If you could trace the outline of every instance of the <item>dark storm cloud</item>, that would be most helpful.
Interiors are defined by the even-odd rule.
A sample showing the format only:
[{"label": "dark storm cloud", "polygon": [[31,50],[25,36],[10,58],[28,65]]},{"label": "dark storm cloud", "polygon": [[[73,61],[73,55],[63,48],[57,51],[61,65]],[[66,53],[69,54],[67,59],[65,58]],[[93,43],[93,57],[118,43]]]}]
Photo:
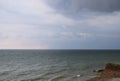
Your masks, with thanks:
[{"label": "dark storm cloud", "polygon": [[87,10],[98,11],[111,12],[120,10],[120,0],[57,0],[54,2],[50,2],[49,0],[49,3],[53,6],[58,9],[65,10],[67,10],[75,12],[79,12],[80,10],[89,9]]},{"label": "dark storm cloud", "polygon": [[[73,4],[72,4],[74,8],[73,9],[75,8],[76,10],[82,9],[82,8],[90,9],[90,10],[97,10],[97,11],[115,11],[120,9],[120,0],[72,0],[72,2]],[[77,9],[76,8],[77,8]]]}]

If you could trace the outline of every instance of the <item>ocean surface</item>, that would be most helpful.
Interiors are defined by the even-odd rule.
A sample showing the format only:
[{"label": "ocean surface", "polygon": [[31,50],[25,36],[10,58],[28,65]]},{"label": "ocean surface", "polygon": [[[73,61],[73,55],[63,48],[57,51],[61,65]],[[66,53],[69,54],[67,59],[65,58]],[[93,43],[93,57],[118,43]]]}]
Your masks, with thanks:
[{"label": "ocean surface", "polygon": [[98,70],[104,68],[106,63],[111,62],[120,62],[120,50],[0,50],[0,81],[85,81],[90,78],[97,76],[99,75],[92,70]]}]

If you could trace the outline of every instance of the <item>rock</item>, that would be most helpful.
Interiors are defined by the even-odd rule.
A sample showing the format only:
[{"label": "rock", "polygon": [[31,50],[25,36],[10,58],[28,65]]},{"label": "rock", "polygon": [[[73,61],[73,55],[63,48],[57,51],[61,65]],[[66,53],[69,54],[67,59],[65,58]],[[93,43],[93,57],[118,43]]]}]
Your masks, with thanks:
[{"label": "rock", "polygon": [[[92,79],[86,81],[120,81],[120,64],[114,63],[107,63],[105,69],[103,69],[97,71],[101,73],[99,77],[92,78]],[[93,71],[96,72],[96,70]]]},{"label": "rock", "polygon": [[105,70],[101,69],[96,72],[100,73],[104,71]]},{"label": "rock", "polygon": [[97,72],[97,70],[93,70],[93,72]]},{"label": "rock", "polygon": [[99,73],[103,72],[103,69],[99,69],[101,70],[93,70],[93,72],[98,72]]},{"label": "rock", "polygon": [[110,63],[106,64],[105,70],[106,69],[117,71],[120,71],[120,64],[114,63]]},{"label": "rock", "polygon": [[106,66],[104,70],[103,69],[103,73],[102,71],[100,77],[120,77],[120,64],[111,63],[107,63],[109,64],[106,64]]}]

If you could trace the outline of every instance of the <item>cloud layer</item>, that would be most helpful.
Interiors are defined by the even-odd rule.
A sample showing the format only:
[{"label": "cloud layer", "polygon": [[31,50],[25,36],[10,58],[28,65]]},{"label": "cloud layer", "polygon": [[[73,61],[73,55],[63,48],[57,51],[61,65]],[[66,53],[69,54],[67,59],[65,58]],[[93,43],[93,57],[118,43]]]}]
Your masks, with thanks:
[{"label": "cloud layer", "polygon": [[58,9],[69,9],[71,11],[79,12],[80,10],[89,9],[95,11],[93,10],[98,11],[103,11],[108,12],[106,11],[110,12],[118,10],[120,10],[120,1],[118,0],[65,0],[67,1],[61,0],[57,0],[53,2],[48,0],[49,4],[54,7]]},{"label": "cloud layer", "polygon": [[57,0],[53,1],[47,0],[0,0],[0,49],[13,49],[17,48],[18,49],[103,49],[101,48],[108,49],[119,49],[120,47],[119,43],[120,39],[120,35],[119,37],[120,31],[120,22],[119,24],[120,18],[120,13],[119,11],[120,7],[119,5],[120,1],[118,0],[98,0]]}]

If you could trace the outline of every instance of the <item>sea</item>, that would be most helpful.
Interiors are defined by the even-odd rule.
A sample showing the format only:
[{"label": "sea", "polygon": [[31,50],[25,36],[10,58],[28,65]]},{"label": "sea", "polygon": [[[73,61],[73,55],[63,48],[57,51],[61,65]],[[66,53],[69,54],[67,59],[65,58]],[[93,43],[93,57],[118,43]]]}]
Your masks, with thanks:
[{"label": "sea", "polygon": [[0,50],[0,81],[86,81],[86,80],[96,76],[99,76],[99,73],[93,71],[97,70],[104,69],[106,63],[111,62],[120,63],[120,50]]}]

